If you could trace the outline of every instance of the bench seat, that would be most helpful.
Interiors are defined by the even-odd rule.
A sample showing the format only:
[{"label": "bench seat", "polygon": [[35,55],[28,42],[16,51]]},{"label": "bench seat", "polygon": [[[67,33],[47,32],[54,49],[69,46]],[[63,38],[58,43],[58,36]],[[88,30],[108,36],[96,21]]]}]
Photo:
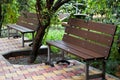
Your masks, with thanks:
[{"label": "bench seat", "polygon": [[34,30],[27,28],[26,27],[15,24],[8,24],[10,25],[6,25],[9,27],[19,31],[22,33],[27,33],[36,32]]},{"label": "bench seat", "polygon": [[81,47],[79,46],[74,45],[70,43],[68,43],[64,41],[48,41],[47,44],[50,45],[57,47],[69,53],[71,53],[77,56],[78,56],[84,60],[97,59],[102,58],[106,58],[104,56],[89,50]]}]

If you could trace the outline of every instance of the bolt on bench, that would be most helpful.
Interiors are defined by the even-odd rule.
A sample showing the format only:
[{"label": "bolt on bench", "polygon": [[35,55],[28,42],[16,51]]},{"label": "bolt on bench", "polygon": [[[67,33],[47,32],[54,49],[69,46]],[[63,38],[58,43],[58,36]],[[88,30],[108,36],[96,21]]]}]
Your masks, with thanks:
[{"label": "bolt on bench", "polygon": [[[51,63],[51,59],[50,48],[52,46],[54,46],[61,49],[64,56],[64,52],[66,52],[75,55],[79,57],[84,61],[86,62],[85,67],[85,72],[86,80],[92,79],[95,78],[102,78],[102,80],[106,79],[105,78],[105,69],[106,61],[109,56],[110,52],[114,37],[116,29],[116,26],[108,24],[97,23],[93,22],[90,21],[86,22],[84,20],[72,18],[70,18],[67,24],[63,24],[64,27],[65,25],[65,33],[62,40],[60,41],[47,41],[47,44],[49,48],[48,57],[48,62]],[[98,74],[90,75],[89,72],[89,67],[90,63],[94,62],[95,61],[101,61],[102,63],[102,73]]]},{"label": "bolt on bench", "polygon": [[[38,25],[37,14],[33,13],[24,13],[24,15],[21,15],[18,19],[17,23],[15,24],[9,24],[7,25],[8,29],[8,37],[9,39],[12,35],[12,32],[9,30],[13,29],[17,31],[21,32],[22,36],[22,45],[24,48],[24,44],[25,42],[29,42],[33,41],[34,37],[34,34]],[[31,33],[32,35],[32,40],[26,40],[24,39],[25,35],[23,35],[27,33]],[[16,32],[16,34],[17,34],[17,33]]]}]

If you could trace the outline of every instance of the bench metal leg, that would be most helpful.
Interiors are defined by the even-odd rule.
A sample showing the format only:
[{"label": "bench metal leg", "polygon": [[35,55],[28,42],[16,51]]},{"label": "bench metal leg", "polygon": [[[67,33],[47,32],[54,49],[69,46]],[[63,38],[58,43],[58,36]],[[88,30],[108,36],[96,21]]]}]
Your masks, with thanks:
[{"label": "bench metal leg", "polygon": [[89,80],[89,64],[90,63],[86,62],[85,69],[85,80]]},{"label": "bench metal leg", "polygon": [[105,69],[106,61],[105,60],[101,60],[102,62],[102,73],[95,74],[91,75],[89,73],[89,68],[90,62],[88,61],[86,61],[85,68],[85,80],[88,80],[97,78],[101,78],[102,80],[106,80],[105,75]]},{"label": "bench metal leg", "polygon": [[51,56],[50,49],[50,45],[48,45],[48,56],[47,63],[45,64],[52,66],[50,67],[54,67],[54,65],[51,61]]},{"label": "bench metal leg", "polygon": [[66,59],[64,57],[64,50],[61,50],[62,56],[62,60]]},{"label": "bench metal leg", "polygon": [[34,31],[32,34],[32,43],[34,40]]},{"label": "bench metal leg", "polygon": [[51,58],[50,49],[50,45],[48,45],[48,55],[47,62],[51,63]]},{"label": "bench metal leg", "polygon": [[106,80],[105,76],[105,72],[106,62],[104,59],[102,62],[102,80]]},{"label": "bench metal leg", "polygon": [[22,47],[24,47],[24,33],[22,33]]},{"label": "bench metal leg", "polygon": [[8,40],[10,37],[10,27],[8,26],[7,25],[8,29]]}]

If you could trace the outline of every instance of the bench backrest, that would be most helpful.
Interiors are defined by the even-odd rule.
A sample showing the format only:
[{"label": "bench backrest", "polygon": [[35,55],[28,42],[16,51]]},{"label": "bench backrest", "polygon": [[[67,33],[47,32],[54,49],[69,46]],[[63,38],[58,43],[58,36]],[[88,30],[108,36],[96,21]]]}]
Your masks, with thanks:
[{"label": "bench backrest", "polygon": [[24,13],[24,14],[20,16],[16,24],[17,24],[24,27],[34,30],[36,30],[36,29],[38,26],[38,21],[37,14],[33,13]]},{"label": "bench backrest", "polygon": [[116,26],[108,24],[97,23],[93,22],[90,21],[86,22],[84,20],[72,18],[72,19],[69,20],[68,25],[65,30],[65,34],[64,35],[63,40],[67,42],[75,45],[79,47],[83,47],[84,48],[92,51],[102,55],[105,56],[106,59],[109,55],[110,51],[113,41],[114,35],[116,30]]}]

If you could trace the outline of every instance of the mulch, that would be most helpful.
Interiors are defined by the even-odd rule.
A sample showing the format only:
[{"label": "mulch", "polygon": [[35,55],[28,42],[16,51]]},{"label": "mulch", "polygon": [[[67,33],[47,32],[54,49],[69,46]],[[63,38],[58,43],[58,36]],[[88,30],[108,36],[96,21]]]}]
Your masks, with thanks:
[{"label": "mulch", "polygon": [[[23,56],[10,57],[7,59],[11,64],[15,64],[24,65],[29,65],[28,61],[30,57],[29,55],[27,56],[21,55]],[[47,62],[47,55],[46,54],[44,55],[43,53],[42,55],[38,55],[34,63],[34,64],[38,64]],[[59,54],[54,54],[53,56],[52,54],[52,59],[50,59],[54,62],[55,62],[61,59]]]}]

